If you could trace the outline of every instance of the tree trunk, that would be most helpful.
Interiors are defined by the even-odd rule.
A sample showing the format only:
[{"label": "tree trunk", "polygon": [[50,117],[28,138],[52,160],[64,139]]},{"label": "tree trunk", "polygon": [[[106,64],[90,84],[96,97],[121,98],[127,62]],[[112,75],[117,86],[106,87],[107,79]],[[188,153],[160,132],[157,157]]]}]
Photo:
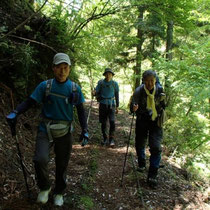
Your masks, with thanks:
[{"label": "tree trunk", "polygon": [[[140,26],[139,28],[138,26],[137,31],[137,37],[139,41],[136,48],[136,65],[134,69],[134,91],[140,84],[141,69],[142,57],[142,47],[144,40],[143,36],[143,32]],[[138,9],[139,13],[138,20],[139,18],[139,22],[142,22],[143,20],[144,9],[145,10],[143,7],[139,7]]]},{"label": "tree trunk", "polygon": [[[152,57],[154,58],[158,57],[156,56],[155,45],[156,41],[156,37],[155,33],[153,33],[152,38],[152,47],[151,51],[152,53]],[[153,68],[155,63],[155,59],[153,59],[152,62],[152,68]]]},{"label": "tree trunk", "polygon": [[[166,59],[167,61],[171,61],[172,59],[172,55],[173,39],[173,21],[169,21],[167,24],[167,30],[166,47]],[[168,73],[165,77],[165,84],[166,100],[166,105],[168,106],[170,103],[170,98],[171,82],[169,80],[169,71]]]},{"label": "tree trunk", "polygon": [[167,24],[167,33],[166,48],[166,59],[168,60],[172,60],[172,55],[173,39],[173,21],[169,21]]}]

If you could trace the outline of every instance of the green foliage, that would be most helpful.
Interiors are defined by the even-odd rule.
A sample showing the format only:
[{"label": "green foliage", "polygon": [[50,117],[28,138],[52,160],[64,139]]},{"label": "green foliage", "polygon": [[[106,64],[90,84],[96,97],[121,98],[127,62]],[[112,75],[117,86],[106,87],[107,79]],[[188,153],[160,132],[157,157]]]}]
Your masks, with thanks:
[{"label": "green foliage", "polygon": [[[30,83],[30,78],[32,74],[31,68],[36,64],[36,62],[33,57],[34,51],[34,49],[28,44],[21,44],[16,46],[10,41],[6,39],[2,39],[0,43],[0,48],[3,56],[1,62],[1,66],[0,68],[2,73],[2,77],[1,81],[5,82],[8,85],[13,87],[16,91],[18,95],[22,98],[28,93],[27,91],[29,87]],[[4,56],[8,56],[10,57],[10,61],[8,63],[8,59],[4,59]]]},{"label": "green foliage", "polygon": [[15,62],[14,64],[18,70],[11,75],[11,79],[13,80],[14,87],[17,91],[17,94],[22,98],[24,98],[27,94],[28,86],[30,85],[30,81],[29,81],[32,75],[31,69],[36,63],[37,62],[33,59],[33,55],[34,51],[32,47],[28,44],[27,45],[23,45],[18,48],[17,50],[18,52],[15,57]]},{"label": "green foliage", "polygon": [[[178,146],[180,152],[184,153],[187,151],[193,151],[193,149],[197,147],[201,142],[207,142],[208,136],[206,132],[207,126],[204,124],[207,122],[202,122],[199,118],[194,115],[190,115],[187,117],[180,114],[178,115],[180,116],[174,116],[174,118],[171,118],[167,121],[165,131],[166,129],[165,136],[165,142],[172,151],[177,146]],[[181,112],[180,108],[179,110],[176,110]]]},{"label": "green foliage", "polygon": [[[203,154],[201,153],[197,154],[197,153],[193,155],[187,157],[185,164],[183,166],[190,172],[192,177],[190,178],[196,180],[194,179],[201,181],[205,181],[207,185],[209,184],[210,176],[210,171],[209,167],[205,167],[209,165],[210,154],[208,153]],[[210,145],[208,144],[204,144],[205,148],[202,149],[203,151],[208,150],[210,149]]]},{"label": "green foliage", "polygon": [[81,206],[83,206],[85,209],[90,210],[94,208],[94,203],[91,197],[87,196],[81,196],[80,200]]},{"label": "green foliage", "polygon": [[[210,96],[209,91],[210,84],[209,79],[209,68],[210,64],[209,53],[210,42],[209,37],[210,30],[209,25],[209,7],[205,0],[180,0],[176,1],[170,0],[145,0],[141,1],[133,0],[126,1],[122,0],[104,1],[95,0],[73,1],[69,4],[56,0],[49,0],[39,15],[27,23],[14,34],[23,38],[27,38],[45,44],[59,52],[69,53],[72,63],[70,78],[81,85],[86,95],[90,96],[90,90],[102,76],[105,67],[111,67],[116,73],[115,79],[120,83],[120,97],[125,104],[130,97],[134,82],[137,78],[141,80],[141,75],[135,73],[138,67],[143,71],[151,67],[156,70],[163,86],[167,91],[167,110],[168,120],[165,127],[165,143],[172,152],[174,148],[178,148],[179,155],[189,154],[186,165],[192,167],[200,161],[207,165],[206,157],[208,157],[207,142],[208,134],[209,100]],[[16,1],[10,0],[1,2],[1,8],[0,45],[0,66],[1,76],[0,81],[8,85],[22,98],[29,94],[39,82],[52,76],[51,65],[52,59],[55,52],[43,45],[10,37],[3,36],[35,12],[26,1]],[[165,60],[166,30],[168,21],[174,21],[173,36],[173,58],[170,62]],[[97,169],[97,161],[93,158],[89,165],[89,170],[94,174]],[[39,8],[44,2],[43,0],[35,1],[34,7]],[[1,11],[11,11],[6,15]],[[9,14],[14,15],[7,19]],[[136,36],[139,29],[140,35]],[[195,164],[192,157],[196,159]],[[84,189],[88,187],[84,184]],[[14,20],[11,24],[10,20]]]}]

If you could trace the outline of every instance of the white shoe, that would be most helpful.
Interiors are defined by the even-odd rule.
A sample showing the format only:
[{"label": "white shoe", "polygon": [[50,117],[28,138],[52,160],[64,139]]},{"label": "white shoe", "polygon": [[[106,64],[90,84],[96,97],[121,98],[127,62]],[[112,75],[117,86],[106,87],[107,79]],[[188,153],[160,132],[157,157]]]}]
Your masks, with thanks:
[{"label": "white shoe", "polygon": [[110,144],[111,147],[115,146],[115,144],[114,140],[112,140],[111,139]]},{"label": "white shoe", "polygon": [[37,198],[37,202],[44,204],[47,203],[49,196],[49,194],[51,190],[51,188],[49,188],[49,189],[44,191],[40,191]]},{"label": "white shoe", "polygon": [[54,205],[58,206],[62,206],[64,202],[63,197],[63,195],[61,194],[56,194],[54,197]]}]

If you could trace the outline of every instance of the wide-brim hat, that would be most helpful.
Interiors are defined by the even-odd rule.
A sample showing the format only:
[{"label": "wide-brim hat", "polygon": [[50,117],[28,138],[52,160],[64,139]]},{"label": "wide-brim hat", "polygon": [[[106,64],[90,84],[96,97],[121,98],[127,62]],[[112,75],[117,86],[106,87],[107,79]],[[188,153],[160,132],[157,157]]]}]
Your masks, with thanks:
[{"label": "wide-brim hat", "polygon": [[63,63],[67,63],[70,67],[71,63],[70,59],[68,55],[64,53],[58,53],[54,56],[53,60],[53,64],[56,65]]},{"label": "wide-brim hat", "polygon": [[109,68],[105,68],[105,70],[103,74],[104,75],[108,72],[112,73],[114,76],[115,74],[112,69]]}]

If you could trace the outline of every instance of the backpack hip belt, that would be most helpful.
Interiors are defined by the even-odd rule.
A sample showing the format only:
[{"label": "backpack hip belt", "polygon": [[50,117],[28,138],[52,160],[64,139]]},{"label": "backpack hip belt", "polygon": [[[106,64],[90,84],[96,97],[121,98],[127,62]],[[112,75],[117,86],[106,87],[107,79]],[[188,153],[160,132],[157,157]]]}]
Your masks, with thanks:
[{"label": "backpack hip belt", "polygon": [[114,101],[115,97],[111,98],[107,98],[105,99],[106,101],[106,105],[108,105],[108,104],[107,100],[110,100],[111,101],[110,106],[110,108],[112,108],[114,104],[113,99]]},{"label": "backpack hip belt", "polygon": [[109,104],[108,105],[108,100],[110,100],[111,101],[110,106],[111,107],[113,107],[114,103],[113,101],[115,98],[116,97],[109,98],[105,98],[101,97],[99,102],[103,100],[107,101],[106,102],[107,107]]}]

